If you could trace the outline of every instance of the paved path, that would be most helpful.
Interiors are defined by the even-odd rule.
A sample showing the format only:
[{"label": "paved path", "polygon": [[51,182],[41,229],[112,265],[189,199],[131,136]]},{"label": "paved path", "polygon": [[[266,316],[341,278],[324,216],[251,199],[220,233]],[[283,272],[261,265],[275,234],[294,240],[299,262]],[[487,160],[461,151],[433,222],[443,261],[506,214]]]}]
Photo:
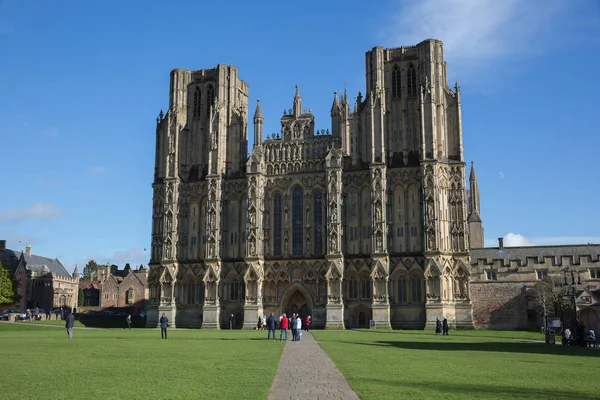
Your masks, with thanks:
[{"label": "paved path", "polygon": [[289,341],[285,346],[284,350],[268,400],[299,399],[310,399],[327,400],[331,399],[358,400],[359,398],[354,392],[328,356],[319,346],[310,333],[303,332],[300,342]]}]

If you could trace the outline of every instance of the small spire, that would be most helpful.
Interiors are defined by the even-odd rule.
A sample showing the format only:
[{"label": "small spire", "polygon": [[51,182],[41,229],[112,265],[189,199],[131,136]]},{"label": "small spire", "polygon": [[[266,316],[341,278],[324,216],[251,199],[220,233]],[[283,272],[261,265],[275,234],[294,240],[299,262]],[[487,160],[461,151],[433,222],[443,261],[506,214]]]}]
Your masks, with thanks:
[{"label": "small spire", "polygon": [[262,111],[260,105],[260,99],[258,99],[257,102],[256,110],[254,116],[254,120],[260,119],[264,119],[263,116]]},{"label": "small spire", "polygon": [[334,92],[334,98],[333,103],[331,109],[331,111],[332,113],[338,110],[339,106],[337,92],[338,91]]},{"label": "small spire", "polygon": [[347,90],[345,86],[344,91],[344,96],[343,100],[344,104],[348,104],[347,94]]},{"label": "small spire", "polygon": [[296,118],[300,116],[302,112],[302,101],[300,95],[299,89],[299,85],[297,83],[296,86],[296,91],[295,95],[294,100],[293,114]]},{"label": "small spire", "polygon": [[474,163],[474,161],[471,161],[471,167],[470,176],[469,178],[470,182],[473,182],[477,180]]}]

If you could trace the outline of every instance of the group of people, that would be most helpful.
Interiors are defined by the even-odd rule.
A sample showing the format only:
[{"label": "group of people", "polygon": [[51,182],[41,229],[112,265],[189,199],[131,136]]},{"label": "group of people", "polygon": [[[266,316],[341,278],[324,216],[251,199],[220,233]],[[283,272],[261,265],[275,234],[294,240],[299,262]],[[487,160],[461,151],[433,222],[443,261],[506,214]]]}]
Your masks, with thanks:
[{"label": "group of people", "polygon": [[[271,340],[271,335],[274,341],[277,340],[275,331],[278,324],[280,331],[279,340],[283,341],[285,336],[285,341],[288,341],[288,331],[291,331],[292,341],[300,341],[302,334],[302,329],[303,325],[301,317],[298,313],[294,313],[289,317],[283,312],[279,317],[279,322],[276,318],[272,312],[261,327],[261,322],[259,322],[259,329],[266,327],[268,331],[268,335],[267,340]],[[311,323],[311,317],[307,316],[304,322],[304,330],[308,333]],[[263,321],[260,317],[258,321]]]},{"label": "group of people", "polygon": [[447,336],[448,334],[449,328],[447,318],[443,318],[443,322],[438,318],[436,318],[436,326],[435,331],[436,335],[440,335],[441,334]]},{"label": "group of people", "polygon": [[588,345],[596,347],[597,343],[597,339],[593,328],[588,331],[586,336],[584,336],[585,328],[581,323],[577,328],[577,335],[574,335],[571,331],[569,327],[563,329],[561,337],[563,345],[567,345],[571,344],[573,340],[577,340],[578,344],[587,347]]}]

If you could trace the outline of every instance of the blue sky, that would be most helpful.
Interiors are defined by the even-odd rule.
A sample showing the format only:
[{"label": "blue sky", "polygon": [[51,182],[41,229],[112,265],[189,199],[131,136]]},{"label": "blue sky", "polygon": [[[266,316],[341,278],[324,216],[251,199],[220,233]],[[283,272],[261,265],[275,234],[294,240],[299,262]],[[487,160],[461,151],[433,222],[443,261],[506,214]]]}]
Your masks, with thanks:
[{"label": "blue sky", "polygon": [[450,83],[459,80],[462,88],[465,158],[476,162],[487,246],[496,244],[496,237],[504,236],[506,245],[600,243],[600,215],[597,211],[600,134],[597,125],[597,93],[600,86],[600,2],[593,0],[471,0],[377,1],[377,7],[364,9],[365,1],[244,2],[152,1],[38,1],[0,0],[0,141],[3,189],[0,198],[0,239],[8,240],[7,247],[18,250],[31,243],[35,254],[60,258],[70,270],[90,259],[121,265],[147,263],[149,256],[155,122],[159,110],[168,108],[169,71],[175,68],[200,69],[223,63],[239,65],[240,75],[250,86],[251,116],[256,99],[261,99],[266,133],[278,132],[281,113],[292,106],[295,84],[299,84],[304,106],[314,109],[317,129],[330,129],[329,111],[334,92],[346,88],[352,97],[364,89],[364,53],[375,46],[395,47],[415,44],[429,36],[444,41]]}]

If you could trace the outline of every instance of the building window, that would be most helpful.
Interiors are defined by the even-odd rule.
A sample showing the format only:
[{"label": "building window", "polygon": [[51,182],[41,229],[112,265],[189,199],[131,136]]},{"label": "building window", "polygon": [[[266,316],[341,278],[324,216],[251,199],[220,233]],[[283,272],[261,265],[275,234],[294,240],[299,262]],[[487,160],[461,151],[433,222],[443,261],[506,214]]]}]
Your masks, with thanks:
[{"label": "building window", "polygon": [[407,73],[408,96],[416,96],[417,92],[416,87],[416,71],[414,65],[411,63],[408,68]]},{"label": "building window", "polygon": [[354,299],[358,298],[358,281],[354,275],[349,281],[348,284],[348,297],[352,299]]},{"label": "building window", "polygon": [[395,98],[400,98],[401,96],[401,72],[398,66],[399,65],[394,65],[394,66],[392,70],[392,97]]},{"label": "building window", "polygon": [[399,278],[397,281],[397,302],[400,303],[407,303],[408,299],[407,288],[407,282],[406,278],[402,277],[404,278]]},{"label": "building window", "polygon": [[548,271],[546,270],[538,270],[537,273],[537,278],[538,280],[542,280],[548,277]]},{"label": "building window", "polygon": [[600,269],[594,269],[590,270],[590,278],[593,279],[600,279]]},{"label": "building window", "polygon": [[207,113],[209,113],[212,105],[213,107],[214,105],[215,95],[213,86],[212,85],[208,85],[207,92]]},{"label": "building window", "polygon": [[371,279],[368,277],[362,277],[361,280],[361,296],[359,296],[363,299],[369,299],[371,296]]},{"label": "building window", "polygon": [[302,189],[298,185],[293,189],[292,196],[292,256],[301,256],[303,252],[303,193]]},{"label": "building window", "polygon": [[413,303],[417,303],[422,301],[422,291],[421,289],[422,283],[421,279],[417,277],[413,277],[411,280],[411,300]]},{"label": "building window", "polygon": [[497,275],[496,271],[488,270],[487,269],[486,274],[487,280],[497,280]]},{"label": "building window", "polygon": [[273,214],[274,222],[273,231],[274,229],[273,245],[274,249],[273,250],[275,256],[282,256],[282,225],[281,194],[278,193],[274,195],[273,202]]},{"label": "building window", "polygon": [[59,306],[65,306],[66,304],[66,296],[63,295],[59,297]]},{"label": "building window", "polygon": [[193,118],[198,118],[200,117],[201,97],[201,92],[199,87],[195,85],[195,89],[193,97]]},{"label": "building window", "polygon": [[239,300],[240,288],[240,283],[235,281],[234,282],[230,282],[229,287],[230,300]]},{"label": "building window", "polygon": [[314,194],[314,253],[318,255],[322,253],[322,222],[322,207],[323,209],[322,200],[322,195],[320,191],[316,191]]},{"label": "building window", "polygon": [[135,295],[134,294],[134,290],[132,289],[128,289],[126,293],[126,300],[127,304],[132,304],[134,303],[134,299]]}]

